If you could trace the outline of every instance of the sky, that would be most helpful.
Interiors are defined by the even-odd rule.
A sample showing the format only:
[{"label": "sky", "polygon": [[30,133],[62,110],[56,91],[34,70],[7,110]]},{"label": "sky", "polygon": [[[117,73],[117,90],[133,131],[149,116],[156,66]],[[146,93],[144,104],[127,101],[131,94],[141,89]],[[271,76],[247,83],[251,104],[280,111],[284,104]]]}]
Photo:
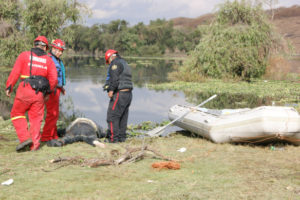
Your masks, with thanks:
[{"label": "sky", "polygon": [[[131,26],[141,22],[148,25],[151,20],[155,20],[159,18],[168,20],[174,18],[178,17],[182,17],[195,18],[207,13],[211,13],[217,10],[217,5],[226,1],[224,0],[78,0],[79,2],[87,5],[92,11],[92,16],[89,18],[85,18],[85,24],[89,26],[97,23],[102,24],[106,24],[110,23],[110,21],[119,19],[126,20]],[[293,5],[300,5],[300,0],[272,0],[278,2],[275,7],[289,7]],[[273,1],[271,0],[265,0],[268,1]]]}]

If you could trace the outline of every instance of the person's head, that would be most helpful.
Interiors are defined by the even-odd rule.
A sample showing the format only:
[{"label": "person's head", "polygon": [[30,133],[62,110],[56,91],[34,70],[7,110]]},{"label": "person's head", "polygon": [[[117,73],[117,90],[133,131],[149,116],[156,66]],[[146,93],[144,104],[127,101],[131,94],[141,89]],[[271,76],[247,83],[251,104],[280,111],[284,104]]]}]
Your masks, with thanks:
[{"label": "person's head", "polygon": [[105,56],[106,64],[110,64],[115,57],[117,56],[118,52],[118,51],[111,49],[110,49],[106,51]]},{"label": "person's head", "polygon": [[52,54],[56,56],[58,58],[62,55],[64,50],[66,49],[65,44],[65,42],[59,39],[55,39],[57,40],[53,40],[51,44],[52,48],[51,50]]},{"label": "person's head", "polygon": [[47,38],[44,36],[38,36],[34,41],[34,46],[37,48],[39,48],[45,51],[49,49],[48,42]]}]

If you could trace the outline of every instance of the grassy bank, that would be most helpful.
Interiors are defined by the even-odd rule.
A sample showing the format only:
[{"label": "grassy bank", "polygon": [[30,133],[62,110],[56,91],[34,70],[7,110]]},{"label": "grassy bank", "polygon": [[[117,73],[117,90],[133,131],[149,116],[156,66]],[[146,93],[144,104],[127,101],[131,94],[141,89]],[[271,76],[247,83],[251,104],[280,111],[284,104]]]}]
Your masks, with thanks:
[{"label": "grassy bank", "polygon": [[[125,146],[142,147],[142,140],[134,139],[122,144],[108,144],[106,149],[94,148],[86,144],[78,143],[59,148],[52,148],[45,146],[36,152],[15,153],[15,147],[17,143],[17,139],[10,121],[0,121],[0,182],[13,178],[15,182],[9,186],[0,186],[0,199],[10,200],[29,199],[149,199],[258,199],[298,199],[300,195],[300,148],[291,145],[275,146],[275,150],[271,150],[270,146],[256,146],[225,144],[216,144],[201,138],[196,138],[186,134],[173,134],[168,138],[147,139],[145,143],[165,156],[181,160],[181,170],[164,170],[158,171],[151,168],[151,164],[162,160],[153,158],[150,154],[139,162],[117,166],[110,166],[94,168],[90,168],[74,164],[67,165],[50,163],[49,160],[60,157],[105,158],[113,158],[110,152],[114,150],[125,152]],[[183,153],[176,151],[182,147],[186,147],[187,151]]]},{"label": "grassy bank", "polygon": [[[232,107],[254,107],[260,104],[264,105],[268,105],[275,101],[277,105],[292,105],[296,107],[296,109],[300,109],[300,88],[298,82],[282,81],[258,80],[250,83],[246,82],[225,81],[219,80],[207,80],[204,82],[184,82],[180,81],[167,83],[157,84],[150,84],[147,86],[151,89],[160,90],[176,90],[184,92],[187,98],[189,98],[191,103],[198,103],[210,95],[214,94],[218,94],[220,96],[213,102],[217,104],[218,100],[220,104],[215,108],[225,108],[221,106],[232,106],[229,102],[244,100],[242,101],[246,101],[240,105],[236,105]],[[251,106],[252,101],[257,101]],[[198,94],[202,94],[203,98]]]},{"label": "grassy bank", "polygon": [[195,83],[196,82],[183,82],[181,81],[168,83],[156,84],[149,84],[148,87],[152,89],[159,90],[164,90],[168,89],[175,90],[190,92],[192,91],[197,92],[201,92],[205,93],[209,92],[219,94],[219,93],[240,94],[253,94],[259,97],[281,97],[289,99],[299,97],[300,93],[299,83],[295,82],[283,81],[276,81],[258,80],[250,83],[246,82],[223,81],[221,80],[206,80],[208,81]]}]

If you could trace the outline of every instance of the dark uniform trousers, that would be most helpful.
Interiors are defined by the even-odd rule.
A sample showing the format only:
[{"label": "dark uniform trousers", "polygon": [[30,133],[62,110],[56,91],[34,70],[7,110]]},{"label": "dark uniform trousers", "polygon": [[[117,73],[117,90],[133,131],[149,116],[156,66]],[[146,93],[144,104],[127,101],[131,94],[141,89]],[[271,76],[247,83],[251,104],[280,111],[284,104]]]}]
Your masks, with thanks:
[{"label": "dark uniform trousers", "polygon": [[107,112],[107,121],[108,125],[107,136],[110,142],[124,142],[126,139],[126,133],[128,117],[130,104],[131,104],[132,96],[132,92],[130,91],[119,91],[115,93],[114,93],[113,97],[110,99],[109,106]]}]

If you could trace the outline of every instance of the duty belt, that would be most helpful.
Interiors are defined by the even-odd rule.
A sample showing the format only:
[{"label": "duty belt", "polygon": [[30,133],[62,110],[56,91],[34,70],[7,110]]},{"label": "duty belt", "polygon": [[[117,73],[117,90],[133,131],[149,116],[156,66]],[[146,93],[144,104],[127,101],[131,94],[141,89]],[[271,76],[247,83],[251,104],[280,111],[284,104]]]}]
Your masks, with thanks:
[{"label": "duty belt", "polygon": [[131,89],[122,89],[118,91],[123,92],[131,91]]}]

